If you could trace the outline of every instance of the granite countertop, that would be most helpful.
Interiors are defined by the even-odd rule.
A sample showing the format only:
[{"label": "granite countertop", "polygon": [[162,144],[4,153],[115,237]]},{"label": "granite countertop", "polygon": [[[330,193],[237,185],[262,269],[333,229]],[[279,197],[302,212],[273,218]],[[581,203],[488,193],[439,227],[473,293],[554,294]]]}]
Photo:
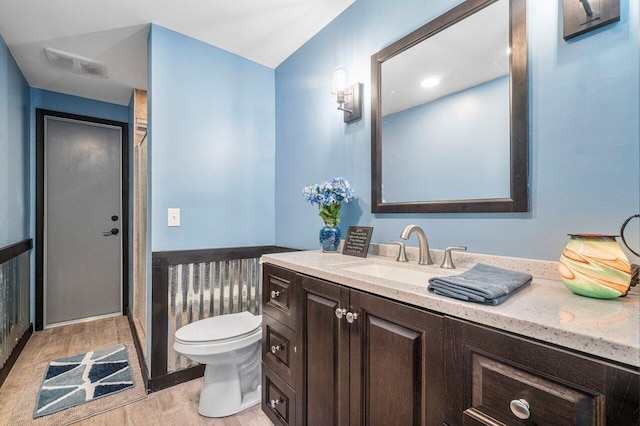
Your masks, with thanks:
[{"label": "granite countertop", "polygon": [[[446,270],[438,268],[443,253],[438,250],[431,250],[435,265],[419,266],[416,261],[417,249],[407,247],[410,263],[394,262],[397,248],[384,245],[373,245],[366,259],[334,253],[324,253],[320,251],[304,251],[263,255],[261,262],[278,266],[406,303],[450,316],[474,322],[557,345],[633,367],[640,367],[640,287],[633,288],[626,297],[610,300],[591,299],[573,294],[557,277],[557,262],[550,262],[466,253],[455,253],[454,257],[458,270]],[[428,282],[412,284],[385,279],[344,269],[369,263],[376,263],[406,269],[409,275],[414,271],[423,271],[436,276],[459,274],[477,262],[481,262],[504,268],[530,273],[534,278],[531,284],[518,292],[498,306],[488,306],[435,295],[427,291]]]}]

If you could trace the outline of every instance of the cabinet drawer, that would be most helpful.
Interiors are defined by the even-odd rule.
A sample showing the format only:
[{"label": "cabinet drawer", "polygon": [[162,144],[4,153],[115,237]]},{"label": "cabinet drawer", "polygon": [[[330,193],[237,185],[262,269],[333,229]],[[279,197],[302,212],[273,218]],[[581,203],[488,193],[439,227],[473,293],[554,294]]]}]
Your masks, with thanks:
[{"label": "cabinet drawer", "polygon": [[272,422],[276,425],[295,425],[296,394],[294,390],[290,387],[263,362],[262,387],[262,408]]},{"label": "cabinet drawer", "polygon": [[[508,424],[516,424],[520,422],[538,425],[596,425],[598,419],[604,417],[604,395],[597,393],[588,393],[555,380],[546,378],[503,361],[471,351],[470,356],[470,388],[471,402],[464,412],[465,420],[469,418],[484,424],[495,424],[492,422],[486,423],[487,414],[492,420],[498,420]],[[516,413],[523,416],[519,418]]]},{"label": "cabinet drawer", "polygon": [[270,265],[263,265],[263,312],[276,319],[293,330],[297,329],[296,318],[296,314],[297,276],[295,272],[274,266]]},{"label": "cabinet drawer", "polygon": [[[622,367],[616,367],[606,363],[527,339],[459,320],[447,319],[445,325],[446,359],[445,368],[447,380],[446,389],[446,399],[449,403],[446,409],[445,421],[451,424],[494,425],[498,424],[515,425],[635,425],[639,424],[640,405],[639,396],[640,377],[638,373]],[[520,418],[511,410],[512,400],[515,412],[530,412],[527,419]]]},{"label": "cabinet drawer", "polygon": [[297,334],[290,329],[274,319],[267,315],[263,315],[262,359],[265,363],[291,386],[296,386],[293,381],[299,357],[297,346]]}]

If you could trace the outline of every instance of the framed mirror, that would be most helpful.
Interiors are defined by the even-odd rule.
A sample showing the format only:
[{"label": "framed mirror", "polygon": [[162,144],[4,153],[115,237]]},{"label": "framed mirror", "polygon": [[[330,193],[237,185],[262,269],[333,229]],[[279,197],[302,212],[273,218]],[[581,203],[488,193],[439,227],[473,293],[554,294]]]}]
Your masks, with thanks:
[{"label": "framed mirror", "polygon": [[529,210],[528,172],[528,104],[526,15],[526,0],[467,0],[372,56],[372,213],[451,213],[482,212],[525,212]]}]

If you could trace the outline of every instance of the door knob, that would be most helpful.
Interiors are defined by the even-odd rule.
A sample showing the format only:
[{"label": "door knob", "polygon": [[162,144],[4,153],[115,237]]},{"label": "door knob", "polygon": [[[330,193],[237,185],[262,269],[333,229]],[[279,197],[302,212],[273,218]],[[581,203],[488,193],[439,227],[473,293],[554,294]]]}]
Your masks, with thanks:
[{"label": "door knob", "polygon": [[111,230],[103,232],[103,236],[107,236],[116,235],[120,232],[119,231],[117,228],[112,228]]}]

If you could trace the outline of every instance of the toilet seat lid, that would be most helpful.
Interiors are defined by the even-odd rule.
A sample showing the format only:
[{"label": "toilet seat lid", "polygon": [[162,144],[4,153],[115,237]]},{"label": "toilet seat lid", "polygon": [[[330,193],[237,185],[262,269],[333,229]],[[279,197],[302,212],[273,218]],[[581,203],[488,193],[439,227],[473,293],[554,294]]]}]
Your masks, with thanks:
[{"label": "toilet seat lid", "polygon": [[253,333],[261,327],[261,316],[256,316],[247,311],[239,313],[223,315],[204,319],[186,325],[177,330],[175,334],[176,340],[184,342],[195,343],[235,340]]}]

